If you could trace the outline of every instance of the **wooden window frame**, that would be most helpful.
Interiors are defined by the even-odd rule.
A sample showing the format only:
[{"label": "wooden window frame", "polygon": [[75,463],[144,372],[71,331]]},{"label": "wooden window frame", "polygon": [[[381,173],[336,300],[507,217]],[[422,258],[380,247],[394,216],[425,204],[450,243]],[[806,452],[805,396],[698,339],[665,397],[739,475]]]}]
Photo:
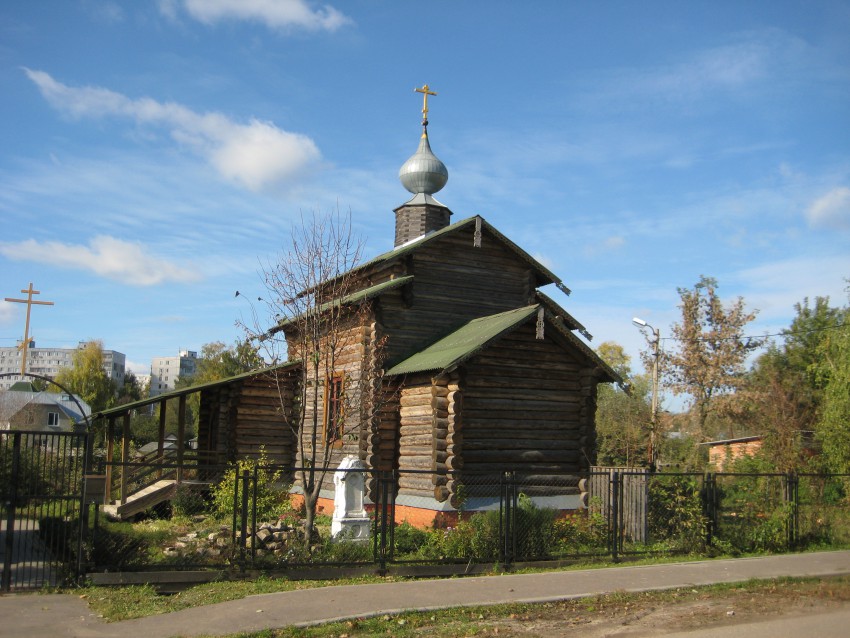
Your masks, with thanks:
[{"label": "wooden window frame", "polygon": [[344,409],[343,402],[345,378],[343,373],[334,373],[325,379],[323,434],[325,444],[335,448],[342,447],[344,431]]}]

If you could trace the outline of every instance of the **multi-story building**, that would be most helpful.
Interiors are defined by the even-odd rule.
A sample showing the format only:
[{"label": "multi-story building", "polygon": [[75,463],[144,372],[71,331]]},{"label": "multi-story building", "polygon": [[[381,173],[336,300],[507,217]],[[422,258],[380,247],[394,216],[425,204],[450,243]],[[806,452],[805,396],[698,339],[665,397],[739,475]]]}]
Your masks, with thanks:
[{"label": "multi-story building", "polygon": [[150,396],[154,397],[175,389],[177,380],[194,375],[198,359],[197,352],[185,350],[179,352],[177,356],[157,357],[152,360],[150,379]]},{"label": "multi-story building", "polygon": [[[54,378],[62,368],[71,367],[75,348],[37,348],[34,341],[30,341],[27,351],[27,361],[26,372],[43,376]],[[107,376],[114,381],[118,388],[124,384],[126,356],[124,353],[111,350],[103,350],[103,369]],[[0,373],[19,373],[21,368],[22,351],[19,343],[16,347],[0,347]],[[0,390],[7,390],[16,382],[22,380],[19,375],[14,377],[0,377]],[[78,348],[85,346],[87,342],[80,342]]]}]

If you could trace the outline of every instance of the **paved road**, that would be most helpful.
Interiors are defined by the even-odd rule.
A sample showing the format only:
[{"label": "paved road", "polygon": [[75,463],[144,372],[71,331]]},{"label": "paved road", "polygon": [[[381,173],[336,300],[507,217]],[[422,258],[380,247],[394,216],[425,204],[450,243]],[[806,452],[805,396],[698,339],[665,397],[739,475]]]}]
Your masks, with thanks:
[{"label": "paved road", "polygon": [[[111,624],[103,623],[90,612],[83,601],[72,595],[15,595],[0,598],[0,636],[59,637],[89,638],[126,635],[160,638],[225,634],[296,625],[308,625],[330,620],[395,613],[407,610],[429,610],[461,605],[475,605],[511,602],[547,602],[620,591],[644,591],[727,582],[739,582],[757,578],[850,575],[850,551],[841,551],[727,560],[718,560],[646,566],[631,566],[588,570],[341,586],[268,594],[157,616]],[[784,633],[793,623],[781,623],[763,636],[830,636],[827,629],[797,629],[791,633]],[[836,628],[849,627],[846,617],[824,614]],[[678,634],[690,638],[706,638],[715,634]],[[757,638],[756,629],[750,628],[747,638]]]}]

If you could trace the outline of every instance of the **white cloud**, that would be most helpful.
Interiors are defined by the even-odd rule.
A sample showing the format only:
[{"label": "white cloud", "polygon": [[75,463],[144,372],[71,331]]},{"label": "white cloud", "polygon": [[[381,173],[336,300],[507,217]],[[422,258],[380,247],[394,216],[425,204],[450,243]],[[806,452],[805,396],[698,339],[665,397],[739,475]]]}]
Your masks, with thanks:
[{"label": "white cloud", "polygon": [[5,303],[0,304],[0,325],[11,325],[13,321],[17,320],[17,316],[14,308],[17,304],[3,302]]},{"label": "white cloud", "polygon": [[97,87],[71,87],[54,80],[47,72],[23,69],[52,107],[76,117],[100,118],[110,116],[125,117],[134,120],[136,124],[167,127],[175,140],[192,148],[201,155],[224,177],[253,191],[257,191],[272,184],[291,180],[303,170],[320,159],[320,153],[313,140],[306,136],[281,130],[272,124],[253,119],[247,124],[240,124],[219,113],[197,113],[179,104],[158,102],[150,98],[133,99],[108,89]]},{"label": "white cloud", "polygon": [[136,362],[137,361],[125,360],[125,369],[134,373],[136,376],[141,375],[149,375],[151,372],[151,362],[144,363]]},{"label": "white cloud", "polygon": [[15,243],[0,244],[0,253],[11,260],[28,261],[81,270],[87,270],[106,278],[130,285],[141,286],[150,286],[168,281],[181,282],[191,282],[200,279],[197,273],[160,258],[147,253],[144,246],[138,243],[124,241],[113,237],[101,235],[92,239],[88,246],[69,244],[54,241],[42,242],[31,240]]},{"label": "white cloud", "polygon": [[273,29],[299,28],[314,31],[324,30],[333,32],[351,22],[352,20],[331,6],[314,7],[306,0],[165,0],[160,3],[161,12],[171,18],[176,16],[178,4],[182,6],[189,15],[203,23],[210,24],[223,20],[232,19],[259,22]]},{"label": "white cloud", "polygon": [[807,219],[812,226],[836,229],[850,229],[850,188],[844,187],[837,187],[812,202],[806,212]]},{"label": "white cloud", "polygon": [[850,276],[850,255],[825,255],[793,258],[767,263],[740,271],[736,277],[742,285],[738,293],[744,297],[748,307],[757,308],[760,312],[759,318],[766,322],[780,321],[783,326],[789,325],[788,317],[793,316],[793,306],[807,297],[813,299],[818,296],[830,297],[832,305],[842,305],[846,299],[846,277]]}]

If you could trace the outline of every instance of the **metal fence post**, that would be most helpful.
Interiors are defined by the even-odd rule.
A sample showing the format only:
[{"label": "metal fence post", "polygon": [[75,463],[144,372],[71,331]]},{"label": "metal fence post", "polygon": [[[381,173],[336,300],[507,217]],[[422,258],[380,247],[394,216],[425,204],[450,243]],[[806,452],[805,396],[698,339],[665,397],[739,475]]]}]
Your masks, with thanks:
[{"label": "metal fence post", "polygon": [[797,545],[799,534],[799,478],[795,473],[791,472],[785,475],[785,501],[788,506],[787,537],[787,545],[788,549],[792,549]]},{"label": "metal fence post", "polygon": [[387,561],[392,559],[394,547],[394,505],[390,503],[390,500],[395,478],[394,472],[380,471],[378,475],[377,486],[377,500],[375,510],[375,531],[373,545],[373,559],[377,562],[382,573],[386,572]]},{"label": "metal fence post", "polygon": [[240,567],[244,570],[245,566],[246,550],[247,544],[246,544],[248,529],[248,494],[250,477],[250,473],[247,469],[243,471],[241,479],[242,485],[242,495],[240,511],[241,519],[240,531],[241,535],[240,542]]},{"label": "metal fence post", "polygon": [[17,498],[17,488],[19,481],[19,475],[21,443],[21,432],[13,432],[12,460],[9,489],[9,498],[6,525],[5,548],[5,555],[2,578],[0,585],[0,591],[8,592],[11,588],[11,570],[15,531],[15,513]]},{"label": "metal fence post", "polygon": [[500,474],[500,522],[499,526],[500,540],[500,559],[505,569],[509,568],[516,558],[516,525],[517,489],[514,472],[508,471]]},{"label": "metal fence post", "polygon": [[701,495],[703,503],[703,512],[706,519],[706,536],[705,541],[707,547],[711,546],[717,529],[718,503],[717,485],[716,480],[717,478],[715,473],[706,473],[703,478],[704,483]]},{"label": "metal fence post", "polygon": [[256,559],[257,521],[257,504],[259,488],[259,468],[258,464],[254,464],[253,471],[253,486],[251,512],[251,528],[253,532],[251,536],[251,555],[252,567]]},{"label": "metal fence post", "polygon": [[610,494],[611,492],[609,531],[609,548],[614,562],[618,562],[619,558],[620,531],[621,523],[620,519],[621,479],[620,472],[615,470],[611,473]]},{"label": "metal fence post", "polygon": [[[83,558],[84,538],[85,532],[88,528],[89,512],[89,507],[87,495],[87,488],[86,475],[90,472],[92,451],[90,443],[93,436],[87,432],[82,435],[83,439],[84,459],[81,476],[82,486],[80,493],[78,525],[76,544],[77,559],[75,569],[74,581],[78,583],[84,574],[84,562]],[[76,444],[77,449],[79,452],[79,446]]]}]

